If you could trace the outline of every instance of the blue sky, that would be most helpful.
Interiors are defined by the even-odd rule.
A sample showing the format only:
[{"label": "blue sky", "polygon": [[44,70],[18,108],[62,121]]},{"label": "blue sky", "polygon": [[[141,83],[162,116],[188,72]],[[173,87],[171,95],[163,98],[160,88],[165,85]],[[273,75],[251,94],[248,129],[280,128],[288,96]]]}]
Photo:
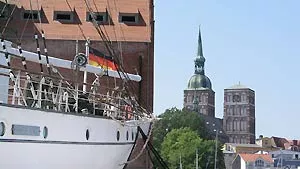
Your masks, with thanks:
[{"label": "blue sky", "polygon": [[194,65],[193,61],[196,55],[199,24],[201,29],[204,55],[206,59],[205,68],[206,74],[212,81],[213,89],[216,93],[216,117],[223,118],[223,99],[224,89],[240,82],[256,91],[256,135],[287,137],[291,139],[300,139],[300,131],[298,133],[300,96],[300,26],[299,18],[300,14],[300,1],[294,0],[287,1],[277,0],[254,0],[248,1],[224,0],[191,0],[187,1],[175,0],[156,0],[155,5],[155,88],[154,110],[155,114],[161,114],[168,108],[175,107],[182,108],[183,102],[183,90],[187,87],[187,83],[194,71]]}]

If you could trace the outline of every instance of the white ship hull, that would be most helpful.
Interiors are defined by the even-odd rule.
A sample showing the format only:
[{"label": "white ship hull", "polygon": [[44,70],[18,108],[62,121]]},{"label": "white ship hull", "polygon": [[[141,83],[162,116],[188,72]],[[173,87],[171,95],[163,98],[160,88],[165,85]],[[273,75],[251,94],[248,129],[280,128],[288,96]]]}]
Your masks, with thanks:
[{"label": "white ship hull", "polygon": [[[140,126],[147,135],[150,123],[149,119],[134,120],[125,122],[123,126],[120,121],[104,118],[92,116],[85,116],[81,114],[72,114],[51,112],[4,105],[0,105],[0,168],[3,169],[122,169],[124,166],[133,148],[137,132],[137,126]],[[4,123],[5,127],[4,132],[1,133],[1,127]],[[119,131],[119,141],[117,136]]]}]

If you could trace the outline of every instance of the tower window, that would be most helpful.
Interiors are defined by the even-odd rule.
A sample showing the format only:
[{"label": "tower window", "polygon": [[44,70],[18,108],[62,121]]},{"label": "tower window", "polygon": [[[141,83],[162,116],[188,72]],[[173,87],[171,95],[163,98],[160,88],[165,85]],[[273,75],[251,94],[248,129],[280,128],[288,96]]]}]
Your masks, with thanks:
[{"label": "tower window", "polygon": [[38,11],[31,11],[27,10],[25,11],[24,11],[22,15],[22,19],[32,19],[37,20],[38,18]]},{"label": "tower window", "polygon": [[54,20],[65,22],[73,22],[74,17],[74,13],[70,11],[54,11]]},{"label": "tower window", "polygon": [[241,99],[240,95],[234,95],[233,98],[233,102],[240,102],[241,100]]},{"label": "tower window", "polygon": [[128,23],[138,23],[139,13],[120,13],[119,16],[119,22]]}]

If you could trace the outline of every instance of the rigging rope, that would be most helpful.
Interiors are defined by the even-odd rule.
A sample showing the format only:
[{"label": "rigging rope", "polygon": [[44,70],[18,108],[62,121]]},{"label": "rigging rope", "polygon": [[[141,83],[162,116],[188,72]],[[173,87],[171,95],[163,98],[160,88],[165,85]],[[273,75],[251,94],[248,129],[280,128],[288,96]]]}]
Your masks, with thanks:
[{"label": "rigging rope", "polygon": [[[155,127],[152,127],[151,123],[150,125],[149,129],[150,127],[149,135],[145,141],[144,139],[144,144],[142,148],[138,154],[138,155],[134,157],[134,158],[129,161],[128,161],[124,163],[119,165],[123,165],[126,164],[126,165],[131,163],[135,161],[142,155],[148,144],[150,140],[151,136],[153,132],[153,128]],[[138,131],[140,132],[144,132],[140,130],[142,130],[138,125]],[[137,135],[136,137],[138,137]]]},{"label": "rigging rope", "polygon": [[44,47],[44,51],[46,59],[46,63],[48,71],[48,72],[51,76],[51,70],[49,62],[48,51],[46,45],[46,41],[44,32],[42,29],[42,36]]},{"label": "rigging rope", "polygon": [[46,44],[45,34],[43,29],[42,27],[41,14],[40,10],[41,8],[39,6],[39,0],[37,0],[38,17],[38,19],[40,24],[40,28],[41,30],[43,43],[44,47],[44,51],[46,59],[46,63],[47,69],[49,74],[51,75],[51,71],[49,61],[48,52]]},{"label": "rigging rope", "polygon": [[[83,37],[84,37],[85,41],[89,40],[88,39],[85,35],[83,30],[79,23],[81,21],[77,21],[77,25],[79,29],[80,30]],[[68,0],[66,0],[66,2],[71,12],[73,12],[72,8]],[[76,17],[75,17],[76,19],[78,18]]]},{"label": "rigging rope", "polygon": [[[9,54],[6,48],[6,46],[4,41],[3,34],[1,37],[1,41],[2,47],[5,53],[5,56],[8,67],[10,67]],[[9,68],[9,71],[10,77],[14,84],[15,84],[15,81],[16,77],[12,70],[12,69]]]},{"label": "rigging rope", "polygon": [[34,36],[36,42],[37,50],[36,49],[39,58],[39,62],[40,68],[41,73],[43,73],[43,68],[41,54],[39,44],[38,38],[38,34],[36,32]]},{"label": "rigging rope", "polygon": [[1,33],[3,36],[8,25],[11,20],[13,14],[17,6],[15,5],[7,20],[5,25]]},{"label": "rigging rope", "polygon": [[6,0],[5,0],[5,4],[0,13],[0,18],[3,14],[4,16],[4,11],[5,9],[8,5],[8,1]]},{"label": "rigging rope", "polygon": [[[86,5],[88,9],[90,14],[91,14],[94,27],[95,27],[97,32],[100,36],[103,41],[106,48],[111,56],[114,56],[114,58],[117,63],[115,63],[116,68],[117,66],[117,71],[120,77],[124,77],[126,79],[121,78],[124,82],[125,84],[128,83],[132,83],[129,78],[128,74],[124,73],[125,72],[121,64],[120,58],[118,56],[112,47],[109,47],[111,46],[107,44],[107,39],[100,26],[97,24],[95,16],[93,15],[93,11],[90,6],[87,0],[84,0]],[[130,87],[131,87],[131,90],[133,90],[132,85],[125,85],[125,87],[126,91],[129,95],[134,96],[134,94],[127,88]],[[140,105],[135,103],[132,99],[131,101],[134,106],[134,110],[135,108],[138,112],[137,106],[141,108],[142,112],[143,111],[146,109],[142,109]],[[151,114],[146,111],[145,113],[147,114]],[[122,76],[121,74],[122,72]]]}]

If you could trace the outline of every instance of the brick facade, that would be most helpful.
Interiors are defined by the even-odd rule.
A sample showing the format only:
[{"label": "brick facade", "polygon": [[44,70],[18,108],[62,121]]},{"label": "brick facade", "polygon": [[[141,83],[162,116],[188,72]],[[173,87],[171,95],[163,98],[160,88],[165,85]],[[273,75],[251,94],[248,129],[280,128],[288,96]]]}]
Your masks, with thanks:
[{"label": "brick facade", "polygon": [[[184,108],[189,110],[198,112],[200,114],[207,115],[211,117],[215,117],[215,93],[213,90],[209,89],[205,89],[201,90],[184,90]],[[193,104],[195,96],[196,97],[197,97],[198,102]]]},{"label": "brick facade", "polygon": [[255,144],[255,92],[248,88],[232,88],[228,89],[224,89],[224,109],[223,124],[223,128],[226,132],[229,138],[229,143],[240,143]]}]

